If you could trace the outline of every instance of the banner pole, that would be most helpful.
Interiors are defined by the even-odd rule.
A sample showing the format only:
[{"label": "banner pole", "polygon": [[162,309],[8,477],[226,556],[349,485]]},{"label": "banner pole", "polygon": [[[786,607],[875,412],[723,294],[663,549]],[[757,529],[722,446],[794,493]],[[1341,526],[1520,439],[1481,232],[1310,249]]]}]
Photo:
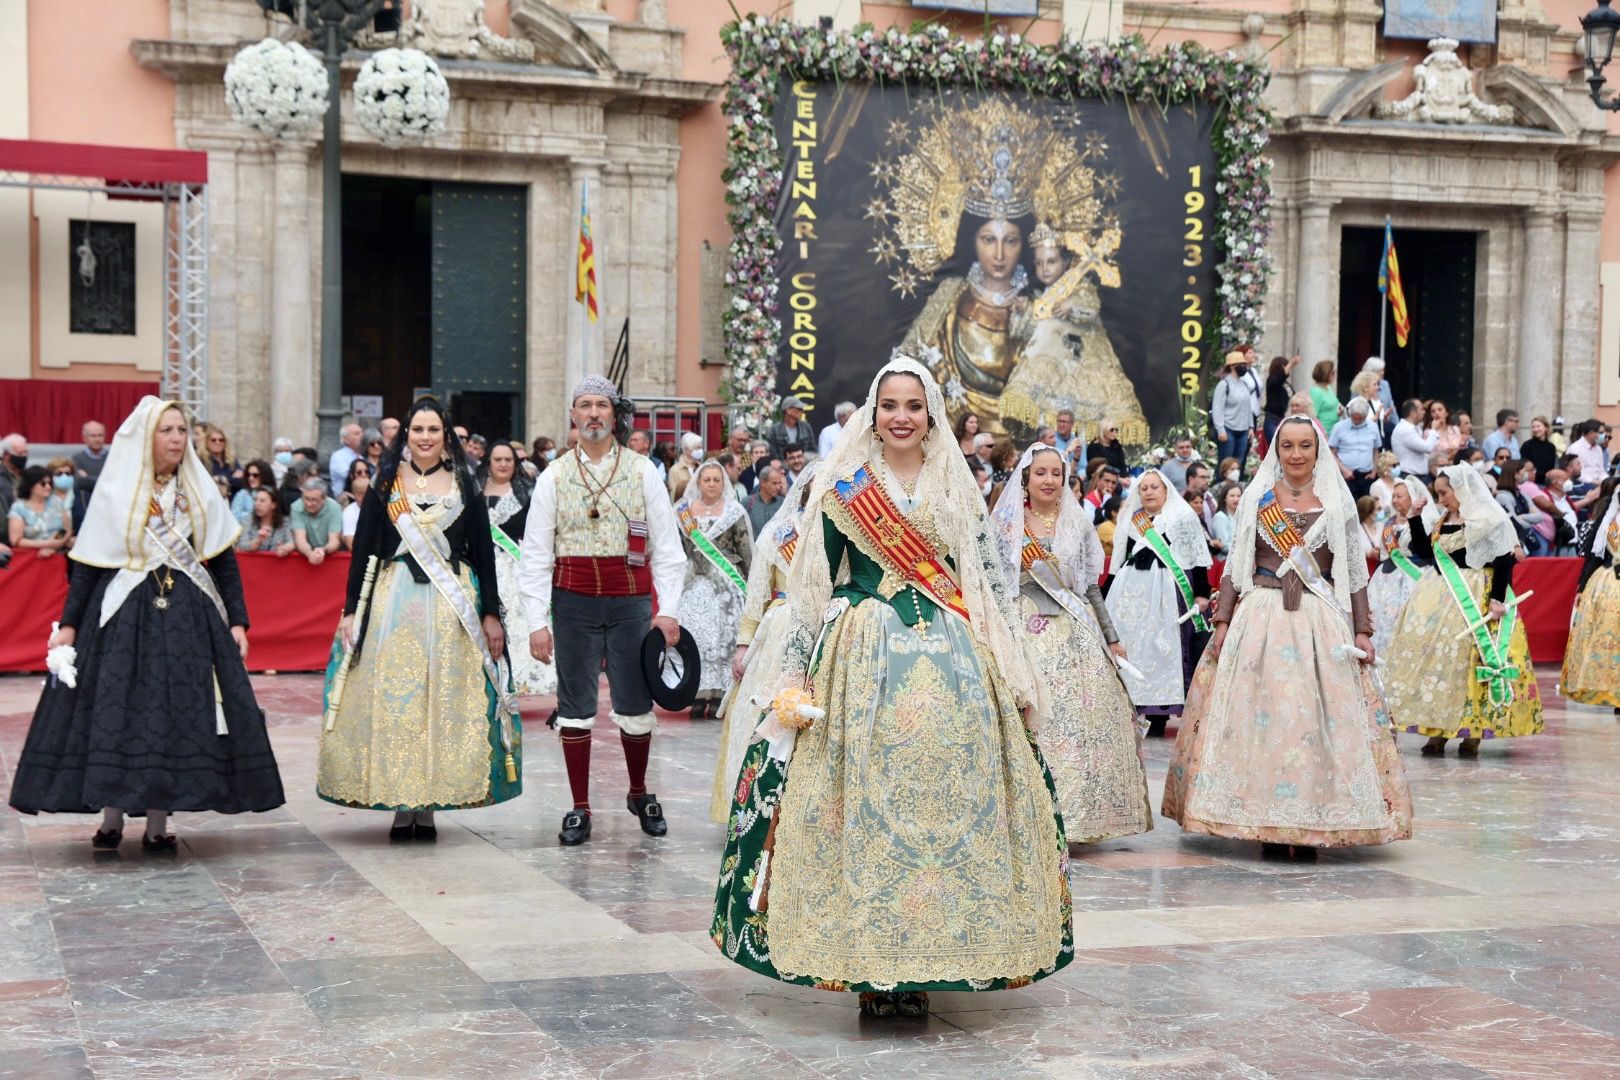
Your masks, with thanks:
[{"label": "banner pole", "polygon": [[[1385,353],[1386,345],[1387,321],[1389,302],[1389,297],[1385,288],[1381,286],[1379,290],[1380,300],[1380,321],[1379,358],[1385,362],[1387,371],[1388,360]],[[1391,230],[1391,217],[1386,214],[1386,237],[1384,253],[1381,259],[1381,270],[1383,270],[1382,260],[1387,259],[1389,253]]]}]

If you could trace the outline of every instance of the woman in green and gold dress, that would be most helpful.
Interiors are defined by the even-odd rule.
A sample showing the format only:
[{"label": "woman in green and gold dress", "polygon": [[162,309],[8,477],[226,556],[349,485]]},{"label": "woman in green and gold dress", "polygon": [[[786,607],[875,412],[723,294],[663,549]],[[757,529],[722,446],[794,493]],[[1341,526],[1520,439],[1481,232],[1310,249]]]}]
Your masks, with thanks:
[{"label": "woman in green and gold dress", "polygon": [[1433,492],[1442,515],[1432,533],[1418,526],[1411,533],[1411,553],[1419,560],[1433,560],[1436,573],[1422,575],[1400,615],[1391,641],[1386,680],[1387,700],[1398,728],[1429,737],[1421,752],[1428,757],[1442,755],[1447,740],[1460,737],[1459,756],[1477,757],[1480,741],[1536,734],[1543,730],[1543,713],[1522,621],[1510,606],[1512,567],[1522,553],[1510,518],[1494,500],[1481,475],[1468,464],[1444,467],[1434,481]]},{"label": "woman in green and gold dress", "polygon": [[[938,385],[918,362],[900,356],[885,366],[812,488],[787,589],[794,621],[777,705],[764,720],[737,777],[711,935],[725,955],[752,970],[788,982],[862,993],[862,1010],[877,1015],[925,1013],[929,989],[985,990],[1016,986],[1052,973],[1073,958],[1066,846],[1051,780],[1024,719],[1038,697],[1038,679],[1011,628],[1015,615],[992,530],[966,465],[951,438]],[[815,707],[797,711],[794,698],[808,683]]]},{"label": "woman in green and gold dress", "polygon": [[[521,793],[520,730],[507,662],[492,536],[484,496],[475,486],[458,440],[445,440],[452,424],[437,400],[422,397],[412,407],[361,506],[345,610],[327,681],[327,717],[319,747],[317,790],[321,798],[344,806],[395,811],[391,840],[436,840],[435,810],[494,805]],[[367,566],[374,558],[375,580],[362,611]],[[340,648],[343,640],[353,640],[352,659]]]},{"label": "woman in green and gold dress", "polygon": [[1592,520],[1596,525],[1587,536],[1582,552],[1584,560],[1577,588],[1577,598],[1562,668],[1561,691],[1570,700],[1589,705],[1608,705],[1620,712],[1620,496],[1613,477],[1604,482],[1608,490],[1593,507]]}]

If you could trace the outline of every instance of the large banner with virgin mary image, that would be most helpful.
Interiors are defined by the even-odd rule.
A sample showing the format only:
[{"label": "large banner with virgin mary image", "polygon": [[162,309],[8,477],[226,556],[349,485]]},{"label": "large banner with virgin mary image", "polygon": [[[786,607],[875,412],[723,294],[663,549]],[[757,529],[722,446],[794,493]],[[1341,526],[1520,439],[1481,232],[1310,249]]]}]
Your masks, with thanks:
[{"label": "large banner with virgin mary image", "polygon": [[929,365],[942,387],[953,423],[972,412],[982,430],[1028,440],[1067,408],[1088,440],[1106,420],[1117,425],[1126,444],[1139,445],[1183,419],[1183,403],[1198,395],[1212,356],[1208,337],[1214,296],[1216,173],[1213,105],[1201,102],[1164,107],[1130,98],[1062,100],[1016,91],[951,90],[913,84],[787,81],[781,85],[774,121],[785,166],[776,222],[782,243],[777,264],[780,319],[777,390],[806,400],[820,419],[840,400],[862,401],[873,374],[899,346]]}]

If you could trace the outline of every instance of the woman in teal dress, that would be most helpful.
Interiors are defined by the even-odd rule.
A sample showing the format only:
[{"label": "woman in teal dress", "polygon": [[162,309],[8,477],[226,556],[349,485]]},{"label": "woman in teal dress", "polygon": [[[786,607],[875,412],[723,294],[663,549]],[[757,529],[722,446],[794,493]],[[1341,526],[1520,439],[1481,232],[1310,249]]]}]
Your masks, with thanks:
[{"label": "woman in teal dress", "polygon": [[[782,981],[862,993],[862,1011],[877,1015],[926,1013],[928,990],[991,990],[1027,984],[1064,966],[1073,955],[1066,845],[1051,779],[1025,721],[1040,711],[1038,680],[1012,627],[1014,609],[982,499],[947,427],[939,386],[917,362],[900,356],[886,365],[811,490],[788,587],[793,620],[781,692],[744,759],[733,797],[711,936],[735,962]],[[796,708],[801,692],[813,696],[813,707]]]}]

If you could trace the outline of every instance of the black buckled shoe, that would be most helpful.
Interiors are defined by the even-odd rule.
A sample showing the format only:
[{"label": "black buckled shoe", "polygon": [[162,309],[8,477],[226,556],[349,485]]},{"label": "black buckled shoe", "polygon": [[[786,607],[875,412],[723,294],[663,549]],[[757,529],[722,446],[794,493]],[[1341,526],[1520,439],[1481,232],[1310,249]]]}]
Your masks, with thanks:
[{"label": "black buckled shoe", "polygon": [[627,809],[638,817],[642,830],[650,836],[661,837],[667,834],[667,824],[660,805],[655,794],[647,793],[638,796],[634,795],[627,796]]},{"label": "black buckled shoe", "polygon": [[436,842],[437,838],[437,831],[435,825],[425,825],[418,823],[414,825],[413,840],[421,842]]},{"label": "black buckled shoe", "polygon": [[158,836],[143,835],[142,840],[143,851],[151,853],[177,853],[177,838],[172,833]]},{"label": "black buckled shoe", "polygon": [[591,815],[589,810],[574,809],[564,815],[558,837],[561,844],[565,846],[576,846],[589,839],[591,832]]},{"label": "black buckled shoe", "polygon": [[390,842],[410,842],[413,838],[415,827],[411,822],[401,825],[390,826],[389,835]]},{"label": "black buckled shoe", "polygon": [[122,837],[122,830],[97,830],[92,839],[92,847],[97,850],[115,850],[119,847]]}]

